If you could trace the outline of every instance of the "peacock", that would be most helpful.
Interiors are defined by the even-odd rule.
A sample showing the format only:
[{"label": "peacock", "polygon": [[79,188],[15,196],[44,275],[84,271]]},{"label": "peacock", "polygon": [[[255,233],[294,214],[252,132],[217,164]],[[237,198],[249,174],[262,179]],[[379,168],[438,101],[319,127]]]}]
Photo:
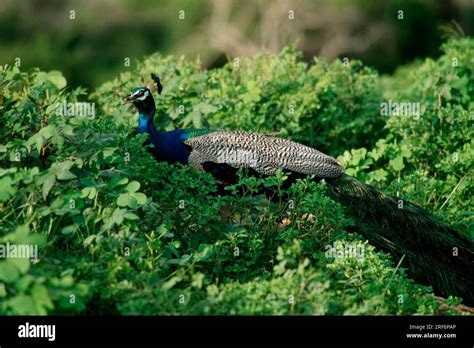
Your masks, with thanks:
[{"label": "peacock", "polygon": [[[396,260],[403,260],[403,266],[408,269],[410,275],[421,283],[431,285],[435,292],[443,296],[455,295],[463,298],[466,304],[474,305],[474,243],[454,229],[440,222],[429,212],[414,204],[391,196],[380,191],[376,188],[362,183],[352,176],[343,173],[343,166],[335,159],[315,149],[287,139],[245,131],[232,131],[213,129],[182,129],[160,132],[154,127],[155,103],[151,89],[147,87],[137,87],[124,100],[132,104],[138,109],[138,132],[148,134],[147,145],[156,160],[189,165],[197,170],[210,173],[222,187],[235,183],[238,178],[238,170],[244,167],[249,175],[262,176],[275,175],[280,169],[288,175],[286,183],[290,184],[299,178],[309,177],[319,181],[324,179],[328,187],[329,195],[335,200],[345,206],[350,214],[360,222],[358,232],[377,248],[392,254]],[[159,78],[153,73],[152,78],[160,95],[163,87]]]}]

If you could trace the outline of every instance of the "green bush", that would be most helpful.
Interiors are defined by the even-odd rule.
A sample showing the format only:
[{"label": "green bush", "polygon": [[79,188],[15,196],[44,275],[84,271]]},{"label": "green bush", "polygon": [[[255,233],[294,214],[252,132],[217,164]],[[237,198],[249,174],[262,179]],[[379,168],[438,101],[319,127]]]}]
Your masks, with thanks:
[{"label": "green bush", "polygon": [[122,110],[118,107],[120,93],[142,84],[153,71],[162,78],[164,89],[158,103],[158,112],[161,129],[210,126],[225,129],[239,129],[278,134],[320,149],[330,154],[338,154],[346,149],[373,145],[383,134],[384,121],[378,115],[378,103],[381,97],[377,84],[377,74],[359,61],[342,62],[337,61],[330,65],[320,58],[310,67],[300,60],[302,54],[290,46],[278,55],[263,53],[251,58],[241,58],[230,62],[222,68],[208,71],[201,71],[198,63],[155,55],[140,63],[133,73],[125,73],[115,80],[100,87],[96,95],[99,104],[106,108]]},{"label": "green bush", "polygon": [[374,183],[387,190],[412,200],[438,214],[473,238],[473,216],[471,208],[474,202],[473,164],[474,148],[474,130],[472,126],[474,119],[474,104],[472,100],[474,93],[474,40],[465,38],[451,41],[443,45],[444,54],[436,62],[430,59],[398,70],[393,77],[386,77],[384,83],[384,101],[413,102],[420,104],[421,113],[419,117],[385,117],[387,136],[379,140],[374,148],[368,150],[364,148],[348,151],[338,158],[349,168],[349,173],[354,173],[367,182]]},{"label": "green bush", "polygon": [[[0,244],[8,242],[39,245],[38,260],[0,259],[0,314],[86,313],[95,314],[434,314],[440,306],[428,287],[422,286],[407,277],[402,265],[394,264],[389,256],[376,250],[353,231],[355,223],[344,210],[327,196],[324,184],[302,179],[288,189],[283,189],[284,173],[265,179],[247,178],[243,172],[238,184],[229,188],[229,195],[217,196],[214,178],[182,166],[156,162],[142,145],[145,136],[136,133],[137,112],[120,101],[135,86],[145,84],[151,71],[161,76],[166,89],[157,100],[157,126],[163,129],[196,126],[253,130],[292,138],[338,156],[346,163],[348,172],[392,192],[397,191],[436,212],[444,204],[441,217],[467,231],[472,227],[472,215],[467,213],[472,202],[472,183],[468,174],[471,169],[472,131],[468,126],[472,118],[472,40],[449,41],[441,59],[403,68],[392,77],[381,77],[358,61],[328,63],[318,60],[309,67],[300,61],[300,53],[289,47],[277,55],[264,54],[231,62],[221,69],[202,71],[197,62],[153,55],[88,96],[82,88],[70,90],[60,72],[23,71],[5,65],[0,71]],[[407,119],[380,117],[380,104],[384,98],[420,101],[426,110],[417,124]],[[92,102],[96,113],[91,116],[58,116],[58,103]],[[273,200],[254,191],[260,183],[274,190]],[[362,249],[363,257],[329,252]],[[457,68],[449,66],[453,56],[459,58]],[[448,159],[456,150],[459,155],[455,164]],[[455,191],[455,183],[466,176]]]}]

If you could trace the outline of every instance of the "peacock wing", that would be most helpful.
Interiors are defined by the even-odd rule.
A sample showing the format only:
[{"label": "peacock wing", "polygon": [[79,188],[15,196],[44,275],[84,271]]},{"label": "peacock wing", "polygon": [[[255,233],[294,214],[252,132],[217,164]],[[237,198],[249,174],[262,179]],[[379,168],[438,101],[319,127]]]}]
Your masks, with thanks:
[{"label": "peacock wing", "polygon": [[342,165],[335,159],[307,146],[285,139],[254,133],[242,131],[215,131],[211,133],[185,140],[185,144],[192,149],[188,160],[191,166],[203,171],[202,164],[206,162],[224,163],[236,168],[251,168],[262,175],[274,175],[278,169],[287,170],[302,174],[311,175],[322,178],[331,178],[338,177],[342,172]]}]

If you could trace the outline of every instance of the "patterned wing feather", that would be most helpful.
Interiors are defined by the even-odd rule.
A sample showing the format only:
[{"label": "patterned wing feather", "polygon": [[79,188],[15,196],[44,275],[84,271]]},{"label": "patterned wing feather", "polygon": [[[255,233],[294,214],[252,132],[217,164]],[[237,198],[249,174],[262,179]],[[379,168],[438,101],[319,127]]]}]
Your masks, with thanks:
[{"label": "patterned wing feather", "polygon": [[188,161],[194,168],[203,170],[202,164],[206,162],[225,163],[235,168],[245,167],[252,168],[262,175],[274,175],[278,169],[282,169],[323,178],[336,178],[342,173],[342,165],[335,159],[307,146],[285,139],[254,133],[242,131],[215,131],[211,133],[185,140],[184,143],[192,148]]}]

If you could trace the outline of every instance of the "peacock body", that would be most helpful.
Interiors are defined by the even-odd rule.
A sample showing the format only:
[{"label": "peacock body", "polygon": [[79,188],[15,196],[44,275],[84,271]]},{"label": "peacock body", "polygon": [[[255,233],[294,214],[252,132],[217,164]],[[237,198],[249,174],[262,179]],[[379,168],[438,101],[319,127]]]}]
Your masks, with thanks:
[{"label": "peacock body", "polygon": [[[183,129],[164,132],[158,132],[153,123],[155,104],[151,91],[145,87],[138,87],[126,99],[137,107],[139,114],[139,132],[150,134],[146,144],[153,144],[152,153],[157,160],[191,165],[195,169],[209,173],[225,186],[236,182],[238,168],[248,168],[250,174],[261,176],[275,175],[278,170],[286,171],[292,179],[313,175],[315,180],[325,179],[330,189],[331,196],[346,207],[351,214],[369,227],[357,231],[378,248],[389,252],[398,259],[405,257],[405,264],[412,276],[421,282],[432,286],[435,291],[445,296],[456,295],[463,297],[466,303],[474,304],[474,247],[471,241],[452,228],[440,223],[426,210],[409,202],[404,202],[401,210],[398,200],[344,173],[342,165],[335,159],[307,146],[281,138],[243,131],[233,131],[206,129]],[[152,75],[160,94],[162,87],[158,78]]]}]

